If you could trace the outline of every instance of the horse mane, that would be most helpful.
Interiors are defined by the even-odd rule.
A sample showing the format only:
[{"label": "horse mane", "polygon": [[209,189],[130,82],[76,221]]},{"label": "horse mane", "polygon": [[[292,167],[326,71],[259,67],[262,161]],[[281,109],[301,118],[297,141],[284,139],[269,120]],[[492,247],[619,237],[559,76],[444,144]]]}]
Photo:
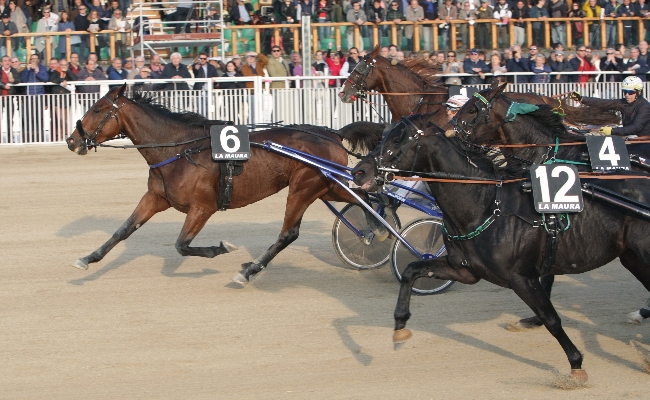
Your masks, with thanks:
[{"label": "horse mane", "polygon": [[445,84],[440,76],[442,72],[438,67],[434,65],[426,58],[422,56],[418,56],[404,60],[401,64],[423,80],[430,86],[439,86]]},{"label": "horse mane", "polygon": [[132,96],[127,98],[146,109],[151,111],[163,117],[168,118],[180,123],[192,126],[202,126],[213,121],[197,113],[185,111],[177,112],[171,111],[168,107],[160,102],[162,99],[157,92],[150,92],[137,90],[133,92]]},{"label": "horse mane", "polygon": [[612,109],[610,105],[606,106],[599,106],[595,105],[575,107],[568,104],[566,100],[562,100],[562,106],[565,110],[566,115],[565,119],[566,123],[573,125],[581,125],[588,121],[589,125],[601,126],[611,124],[619,124],[621,118],[619,114],[623,107]]}]

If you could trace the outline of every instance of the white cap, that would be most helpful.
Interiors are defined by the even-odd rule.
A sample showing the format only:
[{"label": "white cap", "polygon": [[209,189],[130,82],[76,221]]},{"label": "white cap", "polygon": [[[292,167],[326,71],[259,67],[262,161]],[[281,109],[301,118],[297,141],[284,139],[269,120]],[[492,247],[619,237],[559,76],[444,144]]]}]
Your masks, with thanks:
[{"label": "white cap", "polygon": [[446,103],[444,104],[451,108],[456,108],[458,109],[462,107],[469,99],[469,98],[463,95],[455,95],[451,97],[450,97]]}]

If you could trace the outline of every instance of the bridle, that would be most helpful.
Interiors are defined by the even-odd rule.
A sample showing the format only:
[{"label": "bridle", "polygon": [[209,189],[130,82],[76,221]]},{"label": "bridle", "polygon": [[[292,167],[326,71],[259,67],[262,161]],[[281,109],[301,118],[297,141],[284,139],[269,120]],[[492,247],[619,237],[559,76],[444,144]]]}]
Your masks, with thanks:
[{"label": "bridle", "polygon": [[[97,148],[96,138],[101,132],[106,123],[113,117],[119,125],[118,113],[119,109],[126,104],[118,105],[120,94],[112,101],[106,94],[103,98],[110,102],[111,106],[109,110],[91,134],[88,134],[83,128],[81,120],[77,120],[76,127],[82,140],[82,146],[88,149],[93,147]],[[82,119],[85,118],[86,114],[92,110],[88,110]]]},{"label": "bridle", "polygon": [[[383,161],[390,161],[390,166],[388,169],[394,170],[402,158],[405,157],[412,147],[417,145],[413,159],[413,161],[410,169],[413,170],[418,157],[418,154],[421,147],[418,141],[421,137],[429,135],[419,128],[412,122],[410,117],[404,116],[401,121],[396,124],[388,131],[384,135],[380,144],[379,154],[375,158],[375,162],[376,168],[387,169],[381,165]],[[397,141],[398,145],[399,145],[397,151],[386,150],[386,155],[391,157],[384,160],[384,146],[391,133],[401,125],[404,125],[402,134]],[[406,133],[406,130],[409,124],[415,129],[415,134]],[[406,138],[403,137],[408,134]]]},{"label": "bridle", "polygon": [[[366,84],[366,80],[368,76],[374,67],[377,61],[374,57],[369,64],[366,60],[366,57],[363,57],[358,63],[354,69],[350,74],[346,80],[356,92],[356,93],[350,97],[353,101],[357,98],[365,98],[369,90]],[[352,79],[352,76],[355,71],[360,79],[356,80]]]},{"label": "bridle", "polygon": [[[464,108],[470,106],[466,103],[449,122],[454,127],[454,131],[461,137],[466,140],[470,137],[472,132],[480,122],[484,118],[486,125],[489,121],[489,115],[494,105],[495,100],[497,96],[493,96],[489,102],[483,95],[477,92],[472,95],[481,101],[473,102],[478,111],[476,117],[470,122],[462,121],[459,125],[458,120],[458,116]],[[501,124],[498,124],[493,130],[493,131],[499,128],[502,124],[506,122],[506,118]]]}]

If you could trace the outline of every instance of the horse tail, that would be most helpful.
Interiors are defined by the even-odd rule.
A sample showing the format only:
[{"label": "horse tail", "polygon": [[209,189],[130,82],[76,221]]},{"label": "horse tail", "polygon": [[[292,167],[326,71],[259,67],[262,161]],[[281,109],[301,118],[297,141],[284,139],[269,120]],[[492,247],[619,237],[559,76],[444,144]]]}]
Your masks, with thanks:
[{"label": "horse tail", "polygon": [[358,121],[345,126],[338,131],[340,137],[344,140],[348,142],[353,152],[368,152],[375,149],[381,142],[383,132],[387,125],[386,124],[376,123],[365,121]]},{"label": "horse tail", "polygon": [[565,99],[561,101],[561,106],[554,109],[557,112],[565,114],[565,122],[572,125],[594,125],[599,126],[620,123],[620,117],[615,110],[611,110],[609,107],[607,108],[596,106],[589,106],[575,107],[568,104]]}]

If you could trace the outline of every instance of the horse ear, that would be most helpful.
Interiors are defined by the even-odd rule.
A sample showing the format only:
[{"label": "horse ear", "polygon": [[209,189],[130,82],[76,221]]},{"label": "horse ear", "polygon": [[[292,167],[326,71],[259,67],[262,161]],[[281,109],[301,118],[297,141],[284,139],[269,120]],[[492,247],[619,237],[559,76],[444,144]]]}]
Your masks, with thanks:
[{"label": "horse ear", "polygon": [[124,95],[127,85],[125,82],[119,90],[117,94],[116,99]]},{"label": "horse ear", "polygon": [[506,82],[500,85],[497,83],[492,82],[492,87],[490,92],[486,97],[489,101],[491,100],[502,93],[505,89],[508,83],[509,82]]},{"label": "horse ear", "polygon": [[379,55],[380,51],[380,47],[378,43],[372,50],[369,54],[371,57],[375,57]]}]

